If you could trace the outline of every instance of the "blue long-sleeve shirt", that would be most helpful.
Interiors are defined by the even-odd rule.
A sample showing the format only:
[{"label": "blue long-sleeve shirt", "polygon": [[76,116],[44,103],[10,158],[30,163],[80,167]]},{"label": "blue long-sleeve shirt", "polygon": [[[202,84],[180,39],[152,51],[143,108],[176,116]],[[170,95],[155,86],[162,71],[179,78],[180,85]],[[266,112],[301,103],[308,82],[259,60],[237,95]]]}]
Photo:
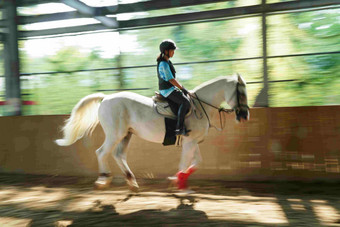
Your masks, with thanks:
[{"label": "blue long-sleeve shirt", "polygon": [[[170,69],[170,67],[168,63],[164,61],[161,61],[158,67],[159,73],[160,76],[163,80],[168,81],[172,79],[174,79],[173,75]],[[160,89],[160,94],[165,97],[167,97],[175,90],[175,86],[173,86],[167,89],[161,90]]]}]

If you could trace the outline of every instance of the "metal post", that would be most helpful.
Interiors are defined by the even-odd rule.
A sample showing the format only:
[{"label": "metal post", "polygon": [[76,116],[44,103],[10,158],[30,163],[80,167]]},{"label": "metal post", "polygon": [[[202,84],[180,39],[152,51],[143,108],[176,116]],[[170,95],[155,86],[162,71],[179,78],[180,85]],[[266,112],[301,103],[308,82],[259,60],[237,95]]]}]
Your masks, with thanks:
[{"label": "metal post", "polygon": [[268,89],[268,75],[267,56],[267,29],[265,8],[266,6],[266,0],[262,0],[262,7],[263,11],[262,16],[262,44],[263,48],[262,49],[263,69],[263,87],[260,92],[256,98],[255,102],[254,107],[267,107],[269,106]]},{"label": "metal post", "polygon": [[[119,47],[118,45],[119,51],[119,55],[117,56],[117,60],[118,76],[119,84],[119,88],[124,88],[124,71],[122,67],[124,65],[122,64],[123,58],[123,54],[121,50],[120,44],[122,43],[120,41],[119,43]],[[118,34],[119,39],[120,37],[121,32],[118,32],[119,36]]]},{"label": "metal post", "polygon": [[[264,11],[262,14],[262,35],[263,53],[263,81],[264,85],[263,89],[264,93],[262,102],[262,106],[267,107],[269,106],[268,95],[268,75],[267,56],[267,29],[266,18],[266,14]],[[262,4],[263,10],[266,6],[266,0],[262,0]]]},{"label": "metal post", "polygon": [[[121,49],[121,42],[120,42],[122,31],[121,33],[118,29],[118,40],[119,55],[117,57],[117,68],[119,68],[118,70],[119,88],[124,88],[125,85],[124,80],[124,69],[122,68],[123,66],[123,53]],[[118,0],[117,3],[118,8],[119,8],[120,0]],[[117,25],[119,29],[119,22]]]},{"label": "metal post", "polygon": [[17,24],[18,20],[16,8],[16,0],[5,0],[4,2],[5,10],[3,11],[4,15],[3,15],[6,22],[6,33],[4,39],[5,78],[6,82],[6,115],[21,115],[21,100],[20,77],[19,61],[18,40],[18,35]]}]

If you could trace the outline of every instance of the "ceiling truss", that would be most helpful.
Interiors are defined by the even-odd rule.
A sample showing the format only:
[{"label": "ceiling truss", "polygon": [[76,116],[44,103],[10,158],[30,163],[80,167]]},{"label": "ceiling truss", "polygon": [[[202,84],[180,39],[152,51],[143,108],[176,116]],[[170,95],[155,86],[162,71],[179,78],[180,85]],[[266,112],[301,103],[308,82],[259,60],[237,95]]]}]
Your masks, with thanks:
[{"label": "ceiling truss", "polygon": [[[109,28],[116,28],[118,27],[118,23],[116,19],[114,18],[108,17],[105,15],[98,15],[96,8],[86,5],[86,4],[79,0],[61,0],[61,2],[77,10],[77,12],[86,16],[89,16],[94,18],[100,22],[105,26]],[[113,14],[116,10],[117,6],[115,7],[111,7]]]},{"label": "ceiling truss", "polygon": [[[197,21],[241,17],[261,15],[263,13],[277,13],[295,10],[310,9],[324,7],[340,7],[340,0],[300,0],[267,4],[262,4],[240,7],[204,11],[163,16],[149,17],[124,21],[117,21],[115,15],[123,13],[145,12],[145,11],[166,9],[212,3],[231,1],[232,0],[183,0],[179,1],[159,0],[153,0],[127,4],[114,5],[102,7],[92,7],[79,0],[44,0],[40,1],[32,0],[17,0],[18,7],[41,3],[63,3],[75,9],[75,11],[59,13],[45,14],[34,16],[19,16],[18,21],[19,25],[25,25],[35,23],[56,21],[79,18],[95,18],[100,23],[85,25],[50,29],[34,30],[25,30],[19,31],[19,38],[23,38],[58,35],[84,32],[108,30],[124,30],[149,27],[158,26],[163,26]],[[6,24],[4,20],[0,20],[0,39],[1,37],[1,29]]]}]

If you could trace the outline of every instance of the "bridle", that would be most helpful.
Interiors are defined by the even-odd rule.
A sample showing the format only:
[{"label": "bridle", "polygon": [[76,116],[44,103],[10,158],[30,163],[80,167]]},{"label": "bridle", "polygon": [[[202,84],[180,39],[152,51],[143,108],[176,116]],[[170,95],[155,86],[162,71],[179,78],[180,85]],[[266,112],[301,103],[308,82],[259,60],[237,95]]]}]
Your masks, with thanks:
[{"label": "bridle", "polygon": [[[239,81],[236,86],[236,90],[235,91],[229,100],[228,103],[235,95],[236,93],[237,99],[237,106],[231,109],[224,108],[222,107],[217,107],[200,99],[197,94],[198,93],[194,93],[194,97],[193,95],[190,95],[191,97],[197,99],[204,113],[207,118],[209,125],[209,127],[214,127],[216,130],[221,131],[224,129],[225,125],[225,117],[224,119],[224,123],[223,125],[221,113],[226,112],[224,113],[230,114],[235,111],[236,114],[239,114],[241,110],[241,108],[245,108],[249,109],[249,106],[244,104],[241,104],[240,101],[240,96],[239,86],[243,86],[245,85],[240,85]],[[218,110],[219,115],[220,123],[221,128],[217,128],[216,126],[212,125],[209,117],[205,109],[202,104],[203,103],[217,110]]]}]

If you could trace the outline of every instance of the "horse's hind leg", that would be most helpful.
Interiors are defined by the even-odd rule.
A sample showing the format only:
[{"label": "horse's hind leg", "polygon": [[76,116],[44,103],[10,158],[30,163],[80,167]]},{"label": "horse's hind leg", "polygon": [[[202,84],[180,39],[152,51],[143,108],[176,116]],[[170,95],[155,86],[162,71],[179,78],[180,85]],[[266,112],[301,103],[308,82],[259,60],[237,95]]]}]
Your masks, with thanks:
[{"label": "horse's hind leg", "polygon": [[126,151],[130,140],[132,135],[131,133],[127,133],[129,134],[125,137],[123,139],[116,147],[113,153],[113,156],[121,170],[122,170],[126,177],[127,182],[131,191],[137,191],[139,187],[136,181],[136,179],[134,175],[130,169],[127,163],[126,156],[127,158],[127,153]]},{"label": "horse's hind leg", "polygon": [[98,178],[95,183],[95,186],[100,189],[106,188],[111,182],[112,178],[111,171],[108,164],[108,157],[111,152],[112,151],[115,144],[115,141],[110,137],[106,136],[106,138],[102,146],[98,149],[96,151],[98,161],[99,173],[100,173]]}]

